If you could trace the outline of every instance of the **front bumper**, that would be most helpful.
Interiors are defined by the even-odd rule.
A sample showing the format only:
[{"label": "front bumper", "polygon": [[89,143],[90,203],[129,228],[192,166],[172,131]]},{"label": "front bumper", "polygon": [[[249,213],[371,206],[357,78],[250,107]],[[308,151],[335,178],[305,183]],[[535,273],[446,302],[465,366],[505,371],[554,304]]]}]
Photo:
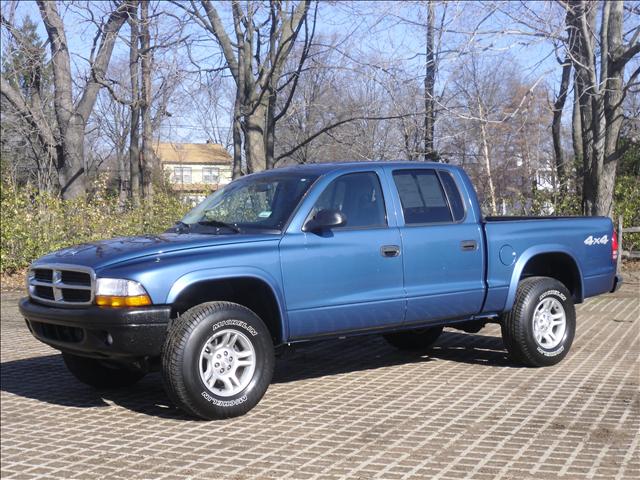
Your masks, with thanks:
[{"label": "front bumper", "polygon": [[56,349],[74,354],[98,358],[109,358],[119,360],[128,360],[159,356],[166,336],[171,310],[171,306],[155,306],[136,308],[104,308],[93,306],[82,308],[63,308],[47,306],[33,302],[28,297],[20,300],[19,308],[27,323],[28,328],[35,338]]},{"label": "front bumper", "polygon": [[610,293],[614,293],[615,292],[620,288],[623,283],[623,277],[620,275],[616,274],[614,278],[614,280],[612,288],[610,292]]}]

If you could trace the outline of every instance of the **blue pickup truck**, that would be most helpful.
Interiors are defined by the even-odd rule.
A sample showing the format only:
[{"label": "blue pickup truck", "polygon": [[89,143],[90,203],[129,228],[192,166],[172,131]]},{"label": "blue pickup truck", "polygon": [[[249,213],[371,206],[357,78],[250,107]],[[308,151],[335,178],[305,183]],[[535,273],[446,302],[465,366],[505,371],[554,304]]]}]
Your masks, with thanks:
[{"label": "blue pickup truck", "polygon": [[474,188],[462,168],[438,163],[392,162],[360,162],[311,165],[278,169],[245,176],[214,193],[163,234],[101,241],[56,251],[33,262],[27,277],[28,296],[20,301],[20,309],[33,336],[62,352],[65,365],[81,381],[98,388],[130,386],[151,369],[160,369],[168,395],[175,404],[191,415],[212,420],[245,414],[258,403],[271,383],[276,348],[294,343],[349,335],[380,334],[396,348],[423,351],[436,341],[445,326],[475,332],[490,322],[500,323],[505,347],[513,360],[528,366],[555,365],[568,354],[576,328],[575,304],[593,296],[615,290],[622,281],[616,274],[616,238],[610,218],[582,217],[546,218],[482,216]]}]

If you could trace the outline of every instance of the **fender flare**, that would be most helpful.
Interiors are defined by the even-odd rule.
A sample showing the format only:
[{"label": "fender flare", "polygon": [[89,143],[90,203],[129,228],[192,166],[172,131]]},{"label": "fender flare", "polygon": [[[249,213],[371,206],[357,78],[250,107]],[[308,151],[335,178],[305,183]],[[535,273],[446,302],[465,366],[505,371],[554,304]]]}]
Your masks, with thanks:
[{"label": "fender flare", "polygon": [[519,257],[514,267],[512,274],[504,310],[505,312],[511,310],[515,301],[516,292],[523,271],[528,262],[534,257],[541,254],[563,254],[568,256],[576,266],[578,273],[580,285],[580,295],[576,300],[579,302],[583,301],[584,283],[582,272],[580,265],[572,251],[565,246],[558,244],[544,244],[531,247],[524,251]]},{"label": "fender flare", "polygon": [[272,275],[261,269],[251,266],[210,268],[192,271],[178,278],[172,285],[165,301],[165,304],[173,304],[182,292],[188,288],[200,282],[221,280],[235,278],[250,278],[259,280],[266,284],[274,296],[280,317],[280,324],[283,337],[280,341],[285,342],[289,336],[288,319],[286,311],[284,298],[280,289],[276,287],[277,282]]}]

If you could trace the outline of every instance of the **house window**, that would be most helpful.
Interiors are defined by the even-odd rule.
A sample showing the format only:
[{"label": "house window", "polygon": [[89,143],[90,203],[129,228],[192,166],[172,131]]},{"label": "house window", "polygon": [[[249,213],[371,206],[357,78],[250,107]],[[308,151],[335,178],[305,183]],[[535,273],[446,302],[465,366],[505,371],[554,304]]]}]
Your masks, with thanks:
[{"label": "house window", "polygon": [[219,180],[219,169],[215,167],[203,167],[202,176],[203,174],[203,184],[217,184]]},{"label": "house window", "polygon": [[173,167],[173,182],[176,183],[187,184],[192,183],[192,171],[191,167]]}]

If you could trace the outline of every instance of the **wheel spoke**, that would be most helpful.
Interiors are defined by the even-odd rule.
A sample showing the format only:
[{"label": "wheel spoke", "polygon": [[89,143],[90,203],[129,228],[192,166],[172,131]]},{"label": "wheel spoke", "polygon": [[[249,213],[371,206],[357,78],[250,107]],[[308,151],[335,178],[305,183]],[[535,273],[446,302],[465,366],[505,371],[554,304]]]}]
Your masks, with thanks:
[{"label": "wheel spoke", "polygon": [[238,337],[238,334],[234,333],[232,334],[230,334],[228,339],[227,340],[225,345],[228,347],[233,347],[237,341]]},{"label": "wheel spoke", "polygon": [[253,356],[253,351],[249,350],[245,350],[243,351],[239,351],[236,353],[236,357],[239,359],[244,358],[248,358]]},{"label": "wheel spoke", "polygon": [[253,364],[253,363],[254,362],[245,360],[243,361],[239,361],[236,363],[236,367],[242,367],[249,366]]},{"label": "wheel spoke", "polygon": [[230,391],[233,390],[233,385],[229,378],[230,377],[219,377],[219,379],[224,385],[225,389]]},{"label": "wheel spoke", "polygon": [[235,372],[228,376],[228,378],[231,384],[235,387],[241,386],[240,385],[240,381],[236,376]]}]

